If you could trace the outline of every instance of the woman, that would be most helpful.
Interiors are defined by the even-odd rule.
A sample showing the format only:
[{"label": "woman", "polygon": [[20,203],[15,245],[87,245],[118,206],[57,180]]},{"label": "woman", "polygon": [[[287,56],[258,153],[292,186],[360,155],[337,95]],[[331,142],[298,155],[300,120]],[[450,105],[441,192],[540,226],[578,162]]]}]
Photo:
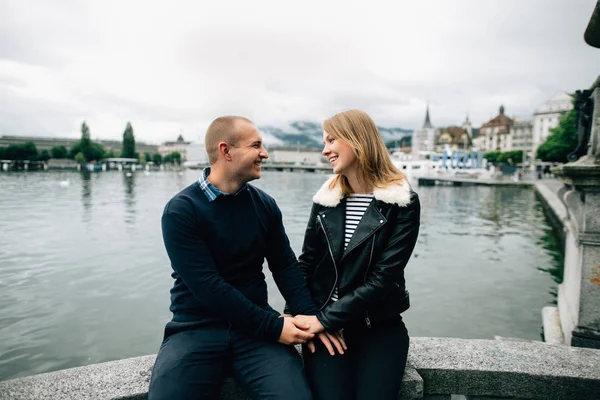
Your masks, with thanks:
[{"label": "woman", "polygon": [[408,293],[405,289],[404,269],[417,241],[420,218],[420,203],[405,177],[392,163],[389,154],[373,120],[363,111],[351,110],[335,115],[323,123],[324,155],[330,162],[335,176],[327,181],[316,194],[305,236],[300,262],[311,293],[320,310],[316,316],[301,316],[295,317],[309,323],[313,332],[320,332],[334,340],[342,331],[345,344],[343,354],[332,356],[318,339],[304,347],[306,372],[316,400],[376,399],[381,400],[397,398],[405,367],[409,344],[408,334],[400,314],[409,307]]}]

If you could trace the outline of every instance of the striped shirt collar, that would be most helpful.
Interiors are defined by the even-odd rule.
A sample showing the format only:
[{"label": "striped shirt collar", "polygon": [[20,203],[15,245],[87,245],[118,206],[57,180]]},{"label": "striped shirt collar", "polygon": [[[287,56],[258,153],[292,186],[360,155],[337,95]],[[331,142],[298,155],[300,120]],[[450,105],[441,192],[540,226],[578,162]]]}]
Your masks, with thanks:
[{"label": "striped shirt collar", "polygon": [[[210,202],[214,201],[218,197],[222,195],[224,196],[228,196],[232,195],[221,191],[216,187],[207,179],[210,174],[210,167],[206,167],[203,171],[199,179],[198,180],[198,184],[200,188],[206,196]],[[237,195],[247,188],[247,184],[244,184],[233,196]]]}]

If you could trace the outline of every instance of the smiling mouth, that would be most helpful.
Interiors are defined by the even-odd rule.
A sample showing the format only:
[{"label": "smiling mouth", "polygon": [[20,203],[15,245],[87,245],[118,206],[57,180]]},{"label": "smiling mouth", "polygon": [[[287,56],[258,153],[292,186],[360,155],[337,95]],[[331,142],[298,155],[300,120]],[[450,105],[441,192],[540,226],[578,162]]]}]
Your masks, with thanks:
[{"label": "smiling mouth", "polygon": [[330,163],[332,163],[338,159],[338,156],[333,156],[335,157],[331,157],[329,160]]}]

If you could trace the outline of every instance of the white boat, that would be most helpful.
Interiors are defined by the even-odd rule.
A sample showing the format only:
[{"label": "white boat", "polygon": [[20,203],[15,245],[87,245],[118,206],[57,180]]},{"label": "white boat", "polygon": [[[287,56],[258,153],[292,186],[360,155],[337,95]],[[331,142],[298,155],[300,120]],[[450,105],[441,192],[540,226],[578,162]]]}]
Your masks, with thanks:
[{"label": "white boat", "polygon": [[494,168],[488,168],[487,160],[483,159],[482,153],[469,152],[471,153],[458,151],[451,153],[445,152],[441,154],[437,153],[431,153],[424,155],[420,155],[423,159],[414,159],[412,155],[399,152],[392,153],[392,161],[394,165],[409,177],[417,179],[421,177],[459,177],[477,179],[491,179],[494,175]]}]

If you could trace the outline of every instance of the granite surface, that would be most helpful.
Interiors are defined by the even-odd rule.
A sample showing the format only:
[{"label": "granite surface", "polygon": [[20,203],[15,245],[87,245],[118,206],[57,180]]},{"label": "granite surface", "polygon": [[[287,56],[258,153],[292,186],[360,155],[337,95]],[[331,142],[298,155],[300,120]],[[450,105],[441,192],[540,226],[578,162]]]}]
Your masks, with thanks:
[{"label": "granite surface", "polygon": [[[528,342],[417,337],[411,339],[409,362],[404,378],[400,398],[409,400],[427,398],[448,398],[448,394],[465,394],[471,396],[505,397],[539,399],[591,399],[600,398],[600,350],[546,344],[541,342]],[[23,400],[52,399],[145,399],[152,366],[156,356],[145,356],[64,370],[12,380],[0,382],[0,399]],[[222,399],[231,400],[249,399],[232,380],[227,380],[223,385]]]}]

